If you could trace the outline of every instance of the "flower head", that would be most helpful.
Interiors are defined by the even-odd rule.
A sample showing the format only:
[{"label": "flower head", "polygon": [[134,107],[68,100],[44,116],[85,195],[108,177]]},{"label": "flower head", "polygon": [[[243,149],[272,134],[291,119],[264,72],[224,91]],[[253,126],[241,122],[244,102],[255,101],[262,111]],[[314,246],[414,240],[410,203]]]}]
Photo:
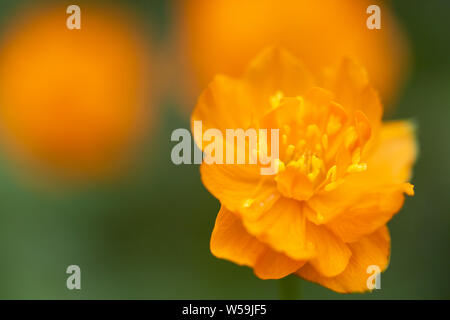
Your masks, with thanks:
[{"label": "flower head", "polygon": [[[192,116],[192,121],[202,120],[204,129],[263,128],[279,130],[279,156],[276,174],[268,176],[262,175],[258,169],[262,164],[202,164],[200,169],[203,183],[212,194],[220,200],[221,206],[211,238],[211,251],[215,256],[252,267],[257,276],[264,279],[278,279],[293,273],[339,292],[367,291],[367,268],[374,264],[384,271],[387,267],[390,253],[390,238],[386,224],[402,206],[405,193],[413,196],[413,187],[408,182],[416,151],[412,124],[405,121],[382,123],[382,108],[377,93],[370,85],[365,70],[349,59],[344,59],[337,69],[320,76],[313,76],[298,59],[283,49],[273,47],[264,51],[251,63],[242,78],[236,79],[221,75],[217,76],[200,97]],[[261,152],[267,145],[259,143],[256,152]]]}]

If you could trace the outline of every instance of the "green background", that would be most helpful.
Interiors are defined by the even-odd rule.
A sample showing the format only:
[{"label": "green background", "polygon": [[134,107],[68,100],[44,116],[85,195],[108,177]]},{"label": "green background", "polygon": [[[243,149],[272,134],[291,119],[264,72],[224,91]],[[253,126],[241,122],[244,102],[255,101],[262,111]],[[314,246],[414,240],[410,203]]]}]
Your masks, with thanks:
[{"label": "green background", "polygon": [[[202,186],[197,165],[174,166],[169,157],[174,144],[169,139],[174,128],[189,127],[188,115],[182,111],[192,108],[192,100],[181,106],[174,93],[167,92],[158,102],[160,111],[155,130],[150,134],[133,171],[118,182],[63,190],[56,194],[30,187],[19,178],[11,160],[0,154],[0,299],[219,299],[276,299],[280,297],[279,281],[259,280],[250,269],[213,257],[209,250],[209,239],[220,203]],[[382,289],[368,294],[339,295],[318,285],[293,277],[280,282],[293,288],[297,297],[308,299],[450,299],[450,124],[450,1],[436,1],[403,0],[390,3],[405,28],[412,44],[413,66],[410,78],[391,118],[412,118],[417,122],[420,153],[414,172],[415,196],[407,199],[401,212],[389,223],[392,239],[392,254],[389,268],[381,277]],[[121,1],[136,8],[154,26],[147,31],[152,31],[157,45],[163,45],[174,33],[169,1],[143,1]],[[81,290],[66,289],[66,267],[72,264],[80,265],[82,274]],[[0,0],[0,27],[6,25],[17,6],[25,1]]]}]

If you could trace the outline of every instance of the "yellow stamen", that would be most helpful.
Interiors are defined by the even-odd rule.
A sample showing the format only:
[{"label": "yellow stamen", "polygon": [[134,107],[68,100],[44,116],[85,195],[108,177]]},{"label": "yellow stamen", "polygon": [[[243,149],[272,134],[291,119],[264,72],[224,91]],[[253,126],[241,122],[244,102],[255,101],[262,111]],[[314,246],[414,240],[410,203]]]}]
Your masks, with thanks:
[{"label": "yellow stamen", "polygon": [[404,191],[407,195],[412,196],[415,194],[414,189],[414,185],[413,185],[409,183],[404,183]]},{"label": "yellow stamen", "polygon": [[285,166],[284,162],[279,159],[276,159],[275,162],[275,168],[277,168],[277,172],[281,172],[285,170]]},{"label": "yellow stamen", "polygon": [[280,104],[281,99],[285,96],[284,95],[282,91],[278,90],[274,95],[270,97],[270,103],[272,107],[273,108],[277,108]]},{"label": "yellow stamen", "polygon": [[320,173],[323,166],[323,161],[319,158],[313,155],[311,159],[311,163],[312,171],[307,175],[310,180],[311,181],[313,182],[317,177]]},{"label": "yellow stamen", "polygon": [[314,171],[312,172],[307,175],[308,179],[312,182],[314,182],[314,181],[317,177],[319,173],[318,171]]},{"label": "yellow stamen", "polygon": [[328,135],[334,135],[340,129],[342,125],[339,118],[334,115],[331,115],[327,125],[326,131]]},{"label": "yellow stamen", "polygon": [[352,155],[352,164],[358,164],[360,162],[361,158],[361,148],[358,147],[357,150],[356,148]]},{"label": "yellow stamen", "polygon": [[329,180],[332,182],[336,181],[337,171],[337,166],[335,165],[329,169],[327,173],[326,178],[327,182]]},{"label": "yellow stamen", "polygon": [[353,164],[348,167],[347,170],[348,173],[357,173],[362,172],[367,170],[367,165],[366,163],[363,163],[359,164]]},{"label": "yellow stamen", "polygon": [[324,187],[324,190],[328,192],[334,190],[341,185],[344,181],[344,180],[340,179],[342,180],[339,180],[332,182],[328,184]]},{"label": "yellow stamen", "polygon": [[354,127],[353,126],[349,128],[348,127],[345,138],[345,146],[347,149],[351,149],[354,147],[358,137],[356,131]]},{"label": "yellow stamen", "polygon": [[254,201],[254,199],[248,199],[244,201],[243,206],[245,208],[249,208],[252,204]]},{"label": "yellow stamen", "polygon": [[323,165],[323,161],[319,158],[314,155],[312,157],[312,165],[313,169],[321,169]]}]

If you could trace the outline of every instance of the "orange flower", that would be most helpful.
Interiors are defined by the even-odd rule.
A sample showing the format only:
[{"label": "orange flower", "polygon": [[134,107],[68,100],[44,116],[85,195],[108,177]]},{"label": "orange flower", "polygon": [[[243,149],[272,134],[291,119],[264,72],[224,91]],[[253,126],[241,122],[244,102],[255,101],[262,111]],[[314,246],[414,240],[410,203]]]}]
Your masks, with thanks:
[{"label": "orange flower", "polygon": [[211,251],[217,257],[230,260],[238,264],[252,267],[256,275],[263,279],[278,279],[293,273],[339,292],[361,292],[367,290],[367,267],[374,264],[384,271],[387,267],[390,251],[390,238],[386,224],[402,206],[405,194],[413,195],[413,186],[407,183],[416,154],[413,126],[405,121],[381,123],[382,108],[377,94],[370,85],[365,70],[347,58],[337,68],[323,77],[314,77],[299,60],[283,49],[270,48],[254,59],[241,79],[218,75],[201,95],[192,116],[192,121],[202,121],[203,129],[264,128],[279,129],[280,139],[278,170],[277,175],[263,176],[259,170],[261,164],[202,164],[200,168],[203,183],[212,194],[220,200],[221,206],[211,238]]},{"label": "orange flower", "polygon": [[149,79],[149,51],[133,25],[131,17],[118,11],[87,6],[81,8],[81,30],[69,30],[66,26],[66,20],[70,15],[65,13],[67,5],[56,5],[51,8],[37,8],[16,21],[5,33],[0,52],[0,122],[5,143],[19,160],[63,176],[73,178],[88,178],[109,175],[122,167],[132,146],[142,137],[150,115],[147,106]]},{"label": "orange flower", "polygon": [[[217,0],[213,1],[192,0],[179,2],[178,15],[180,35],[179,40],[186,57],[202,87],[208,83],[217,72],[237,76],[245,66],[247,62],[259,52],[261,48],[275,44],[284,46],[302,59],[314,73],[319,71],[322,67],[337,64],[342,56],[350,56],[361,62],[367,69],[375,88],[379,90],[383,99],[392,100],[402,83],[408,65],[409,55],[408,44],[400,27],[388,7],[380,1],[368,0],[245,0]],[[380,5],[381,11],[381,30],[369,30],[366,26],[367,18],[371,15],[366,13],[366,8],[374,4]]]}]

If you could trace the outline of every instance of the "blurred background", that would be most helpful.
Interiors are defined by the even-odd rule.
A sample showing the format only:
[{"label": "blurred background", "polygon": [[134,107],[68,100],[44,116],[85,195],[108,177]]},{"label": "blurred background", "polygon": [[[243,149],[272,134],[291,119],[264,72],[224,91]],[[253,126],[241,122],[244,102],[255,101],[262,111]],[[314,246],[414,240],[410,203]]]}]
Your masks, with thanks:
[{"label": "blurred background", "polygon": [[[402,210],[389,224],[392,240],[392,254],[389,268],[381,277],[381,289],[369,294],[340,295],[318,285],[293,277],[288,284],[300,299],[450,299],[450,293],[450,124],[450,18],[450,2],[443,0],[418,1],[398,0],[389,2],[369,1],[222,0],[212,1],[50,1],[0,0],[0,299],[278,299],[280,283],[286,286],[286,280],[260,280],[247,268],[214,258],[209,251],[209,239],[220,204],[202,185],[197,164],[176,166],[170,160],[172,130],[190,127],[189,118],[197,97],[215,73],[239,74],[251,58],[264,46],[280,42],[317,70],[336,63],[337,55],[354,56],[365,65],[386,106],[386,119],[409,118],[417,123],[420,154],[414,170],[415,197],[407,198]],[[381,30],[368,30],[366,7],[371,4],[381,5]],[[66,7],[75,3],[81,7],[81,30],[68,30]],[[68,290],[66,268],[73,263],[81,268],[81,290]]]}]

